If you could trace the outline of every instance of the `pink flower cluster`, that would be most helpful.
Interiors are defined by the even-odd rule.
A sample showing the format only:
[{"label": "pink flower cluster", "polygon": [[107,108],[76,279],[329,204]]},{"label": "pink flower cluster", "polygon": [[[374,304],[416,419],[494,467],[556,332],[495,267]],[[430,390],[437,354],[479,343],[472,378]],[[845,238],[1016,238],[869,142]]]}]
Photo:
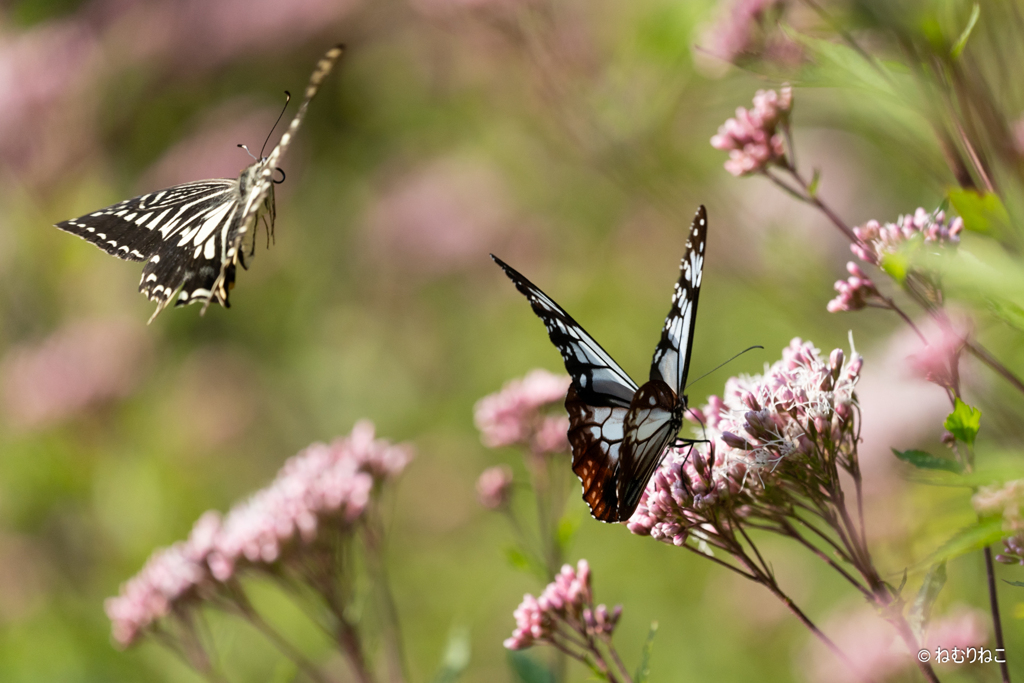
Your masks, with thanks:
[{"label": "pink flower cluster", "polygon": [[72,417],[79,413],[130,395],[138,382],[149,352],[147,340],[136,325],[119,321],[96,321],[73,322],[35,345],[23,345],[10,350],[0,362],[0,394],[3,410],[16,425],[27,427],[43,427]]},{"label": "pink flower cluster", "polygon": [[851,249],[862,261],[878,266],[886,254],[895,252],[901,245],[914,238],[921,238],[925,243],[936,244],[958,244],[959,234],[963,229],[963,221],[959,216],[947,223],[944,211],[932,213],[920,207],[914,213],[899,216],[896,223],[879,224],[876,220],[868,221],[864,226],[853,228],[858,242],[851,245]]},{"label": "pink flower cluster", "polygon": [[972,504],[980,516],[1000,516],[1003,521],[1003,529],[1009,536],[1004,539],[1004,552],[996,556],[997,561],[1007,564],[1024,564],[1024,515],[1021,510],[1024,506],[1024,479],[1010,481],[1000,485],[981,487],[972,499]]},{"label": "pink flower cluster", "polygon": [[827,304],[828,312],[853,311],[862,309],[875,299],[881,296],[875,285],[863,272],[857,264],[851,261],[847,263],[847,269],[850,274],[849,279],[836,281],[834,288],[839,294]]},{"label": "pink flower cluster", "polygon": [[725,163],[725,169],[736,177],[762,172],[770,165],[784,163],[785,157],[785,137],[777,131],[780,125],[787,126],[793,100],[791,87],[787,84],[782,86],[779,92],[772,90],[759,90],[753,99],[754,109],[737,108],[735,118],[728,119],[711,139],[711,144],[714,148],[729,152],[729,158]]},{"label": "pink flower cluster", "polygon": [[731,63],[741,58],[753,56],[764,47],[767,57],[780,57],[780,61],[791,62],[793,57],[799,57],[799,48],[789,40],[770,44],[763,44],[758,39],[761,28],[768,28],[765,24],[769,13],[785,4],[783,0],[733,0],[720,14],[717,20],[703,32],[700,43],[707,52],[714,56]]},{"label": "pink flower cluster", "polygon": [[564,452],[568,450],[568,418],[564,415],[546,415],[545,410],[564,401],[570,382],[569,376],[554,374],[542,369],[534,369],[521,379],[508,382],[499,392],[487,396],[478,401],[474,410],[475,424],[480,431],[483,443],[491,448],[515,445],[528,445],[534,453],[541,454]]},{"label": "pink flower cluster", "polygon": [[506,465],[497,465],[483,471],[478,479],[476,487],[479,501],[484,508],[495,510],[502,508],[508,504],[511,496],[511,489],[513,482],[513,474],[511,468]]},{"label": "pink flower cluster", "polygon": [[237,576],[241,567],[257,568],[277,562],[292,553],[299,555],[317,539],[319,527],[329,526],[347,530],[361,518],[367,507],[375,484],[396,477],[412,458],[411,448],[375,439],[373,423],[365,420],[356,424],[351,434],[330,444],[313,444],[287,461],[271,484],[235,506],[223,518],[217,511],[208,511],[196,522],[188,539],[153,554],[140,573],[123,585],[118,597],[107,599],[105,609],[112,622],[114,639],[124,647],[134,642],[148,626],[178,607],[185,609],[191,599],[214,593],[219,585]]},{"label": "pink flower cluster", "polygon": [[567,630],[579,635],[585,640],[594,635],[611,636],[621,615],[621,605],[610,612],[603,604],[594,608],[589,564],[581,558],[575,570],[568,564],[564,566],[553,582],[547,585],[538,599],[528,593],[514,612],[516,627],[511,637],[504,641],[504,647],[513,650],[525,649],[536,643],[547,643],[565,647]]},{"label": "pink flower cluster", "polygon": [[827,444],[831,454],[854,446],[854,391],[863,362],[855,351],[848,362],[840,349],[834,350],[826,361],[812,344],[795,337],[782,354],[782,359],[766,369],[763,375],[733,377],[726,382],[723,399],[712,395],[704,408],[693,411],[704,426],[709,445],[670,452],[652,478],[628,526],[631,532],[677,545],[684,545],[689,535],[704,541],[701,525],[706,508],[744,491],[752,501],[770,478],[784,476],[784,461],[794,460],[809,473],[821,467],[823,444]]},{"label": "pink flower cluster", "polygon": [[122,586],[118,597],[106,599],[105,610],[112,623],[112,634],[116,642],[122,646],[127,646],[134,642],[143,630],[155,621],[168,615],[175,606],[197,596],[199,588],[207,579],[208,573],[191,535],[189,540],[157,551],[149,558],[141,571]]}]

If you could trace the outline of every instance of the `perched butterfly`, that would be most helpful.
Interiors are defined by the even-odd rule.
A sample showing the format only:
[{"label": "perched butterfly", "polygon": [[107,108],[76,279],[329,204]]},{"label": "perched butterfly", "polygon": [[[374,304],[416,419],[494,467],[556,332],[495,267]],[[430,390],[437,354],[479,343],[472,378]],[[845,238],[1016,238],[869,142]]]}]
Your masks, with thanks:
[{"label": "perched butterfly", "polygon": [[110,254],[129,261],[146,261],[138,290],[158,304],[150,323],[178,292],[176,307],[204,301],[203,313],[212,300],[229,308],[229,290],[233,287],[237,263],[246,269],[255,252],[255,232],[260,218],[272,234],[276,213],[273,177],[278,163],[302,122],[309,104],[344,49],[340,45],[332,48],[321,58],[312,74],[302,103],[290,124],[268,156],[257,160],[243,170],[237,179],[213,179],[186,183],[130,199],[86,215],[59,223],[55,226],[86,239]]},{"label": "perched butterfly", "polygon": [[492,255],[543,321],[553,344],[559,349],[572,380],[565,403],[570,419],[569,438],[573,455],[572,467],[582,483],[583,497],[595,518],[607,522],[627,521],[632,515],[667,446],[675,442],[687,405],[685,390],[706,244],[707,221],[704,206],[699,207],[692,224],[670,310],[653,357],[649,381],[640,387],[567,312],[517,271]]}]

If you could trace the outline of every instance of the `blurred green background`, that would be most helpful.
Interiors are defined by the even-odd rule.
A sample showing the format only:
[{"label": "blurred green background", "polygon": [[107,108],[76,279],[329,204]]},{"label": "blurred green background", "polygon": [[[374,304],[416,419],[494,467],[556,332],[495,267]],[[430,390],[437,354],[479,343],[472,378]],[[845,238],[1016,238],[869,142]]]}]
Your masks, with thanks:
[{"label": "blurred green background", "polygon": [[[760,371],[796,335],[824,350],[847,346],[848,330],[866,359],[862,390],[870,530],[881,566],[892,581],[972,517],[968,491],[925,489],[907,482],[887,447],[937,446],[946,399],[939,388],[911,379],[901,369],[913,343],[894,316],[878,312],[830,316],[824,308],[850,254],[841,236],[818,215],[758,179],[733,179],[707,141],[735,108],[777,80],[733,68],[694,46],[723,9],[711,1],[322,0],[248,1],[27,0],[0,3],[0,625],[0,681],[194,681],[197,676],[151,642],[123,653],[112,647],[102,605],[157,547],[182,539],[204,509],[222,509],[269,481],[283,461],[313,441],[333,439],[367,416],[385,438],[413,441],[419,453],[393,494],[389,559],[414,682],[431,680],[453,626],[470,629],[473,656],[464,681],[512,681],[503,647],[520,596],[543,585],[506,564],[503,551],[514,539],[504,519],[479,507],[473,486],[481,469],[504,461],[524,472],[518,452],[483,448],[473,424],[473,403],[535,367],[563,370],[540,323],[488,257],[492,251],[518,268],[568,309],[634,377],[644,377],[668,306],[690,218],[699,203],[708,208],[711,233],[691,371],[696,378],[751,344],[764,345],[691,387],[690,400],[698,405],[732,374]],[[250,161],[237,142],[257,150],[279,111],[284,89],[300,93],[317,58],[336,41],[349,49],[323,87],[283,164],[288,180],[278,188],[276,244],[239,275],[230,310],[169,309],[147,327],[152,305],[136,292],[140,266],[116,260],[51,224],[172,183],[234,175]],[[589,519],[574,482],[569,513],[581,523],[568,558],[592,563],[597,600],[626,609],[615,640],[632,668],[652,620],[660,623],[652,661],[652,681],[805,680],[811,638],[768,594],[683,551]],[[802,168],[822,168],[821,192],[851,225],[939,205],[949,177],[919,120],[899,121],[852,89],[817,87],[796,90],[794,130]],[[765,540],[781,583],[819,624],[858,605],[857,596],[796,548]],[[245,626],[215,621],[232,681],[290,680],[288,667]],[[959,603],[985,607],[981,556],[952,561],[940,611]],[[1004,589],[1004,618],[1012,653],[1020,651],[1023,599]],[[304,634],[309,625],[268,590],[270,615],[291,634]],[[994,679],[995,669],[939,668],[944,680]],[[976,383],[996,398],[1003,389],[978,367]],[[319,659],[330,651],[311,637],[307,648]],[[1020,430],[1011,406],[1002,433]],[[904,124],[918,133],[893,148]],[[569,679],[585,681],[591,674],[577,666]]]}]

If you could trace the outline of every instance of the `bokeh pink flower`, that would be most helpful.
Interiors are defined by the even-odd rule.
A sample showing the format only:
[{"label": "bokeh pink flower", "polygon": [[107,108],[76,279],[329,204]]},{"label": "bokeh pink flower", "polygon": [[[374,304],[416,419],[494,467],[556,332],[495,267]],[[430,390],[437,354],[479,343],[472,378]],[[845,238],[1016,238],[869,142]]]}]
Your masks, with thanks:
[{"label": "bokeh pink flower", "polygon": [[96,82],[103,64],[99,38],[90,22],[70,18],[60,21],[43,22],[19,33],[6,25],[0,44],[0,157],[4,166],[15,172],[19,182],[26,184],[45,183],[60,175],[95,144],[94,97]]},{"label": "bokeh pink flower", "polygon": [[111,42],[123,46],[125,60],[152,60],[190,70],[209,68],[243,56],[265,55],[302,44],[352,13],[360,4],[359,0],[294,0],[285,4],[269,0],[222,0],[213,4],[202,0],[154,0],[126,5],[118,0],[107,0],[104,13],[111,18],[108,34]]},{"label": "bokeh pink flower", "polygon": [[501,509],[509,503],[511,496],[511,488],[513,484],[513,474],[511,468],[506,465],[498,465],[486,469],[482,472],[477,481],[476,487],[478,499],[482,506],[491,510]]},{"label": "bokeh pink flower", "polygon": [[796,65],[802,57],[801,47],[778,29],[775,25],[787,6],[786,0],[728,0],[719,4],[717,19],[703,29],[697,42],[698,56],[702,51],[717,61],[703,60],[699,62],[713,77],[724,73],[726,66],[755,58],[787,65]]},{"label": "bokeh pink flower", "polygon": [[494,167],[477,161],[453,158],[438,160],[402,175],[386,183],[366,216],[366,233],[374,250],[391,263],[400,262],[404,272],[436,276],[458,271],[479,263],[479,255],[496,249],[496,243],[512,223],[510,200],[502,177]]},{"label": "bokeh pink flower", "polygon": [[375,486],[398,476],[412,458],[411,448],[375,438],[373,425],[365,419],[356,424],[350,435],[328,444],[313,444],[286,462],[270,485],[234,506],[225,516],[210,510],[198,519],[187,541],[156,551],[139,573],[122,586],[119,596],[106,600],[105,607],[112,624],[114,638],[122,647],[134,643],[150,626],[175,610],[185,610],[192,603],[211,596],[246,569],[271,571],[281,563],[301,562],[305,553],[323,539],[325,528],[344,534],[360,522],[367,509]]},{"label": "bokeh pink flower", "polygon": [[960,358],[967,342],[968,334],[955,328],[952,322],[945,320],[935,326],[935,332],[912,354],[907,359],[910,368],[915,375],[930,382],[958,391],[960,378]]},{"label": "bokeh pink flower", "polygon": [[150,343],[141,329],[134,324],[119,320],[93,320],[70,323],[37,344],[23,344],[10,349],[0,362],[0,388],[3,411],[11,424],[24,428],[39,428],[54,424],[84,412],[129,396],[141,380],[150,350]]},{"label": "bokeh pink flower", "polygon": [[809,648],[804,658],[804,672],[807,681],[817,683],[861,683],[865,681],[885,681],[912,665],[912,657],[898,636],[896,630],[879,616],[875,610],[867,606],[862,606],[851,611],[831,616],[822,625],[823,630],[847,657],[848,662],[843,662],[816,640]]},{"label": "bokeh pink flower", "polygon": [[499,392],[487,396],[478,401],[474,410],[474,419],[484,444],[492,448],[516,445],[527,445],[536,455],[568,451],[568,418],[564,414],[550,415],[547,410],[563,404],[571,379],[566,375],[556,375],[542,369],[534,369],[523,378],[510,381]]},{"label": "bokeh pink flower", "polygon": [[933,619],[927,630],[927,635],[925,641],[926,647],[934,652],[936,648],[951,649],[955,647],[964,650],[983,647],[989,642],[988,624],[991,618],[979,610],[962,605],[953,608],[940,617]]},{"label": "bokeh pink flower", "polygon": [[726,170],[735,176],[749,175],[764,171],[771,165],[784,163],[786,155],[784,135],[779,131],[779,127],[787,125],[793,102],[792,87],[784,84],[779,91],[759,89],[753,98],[753,109],[737,108],[735,118],[728,119],[711,139],[711,144],[714,148],[729,152],[729,158],[725,163]]}]

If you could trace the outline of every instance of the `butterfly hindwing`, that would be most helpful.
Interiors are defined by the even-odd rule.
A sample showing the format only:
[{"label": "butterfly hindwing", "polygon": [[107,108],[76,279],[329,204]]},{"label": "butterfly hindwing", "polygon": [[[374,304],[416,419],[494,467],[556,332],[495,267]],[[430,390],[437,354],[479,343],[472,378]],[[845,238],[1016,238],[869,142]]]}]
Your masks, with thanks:
[{"label": "butterfly hindwing", "polygon": [[707,219],[705,207],[701,206],[696,213],[687,237],[686,250],[681,262],[681,276],[675,287],[670,310],[666,318],[661,338],[655,350],[650,375],[651,380],[662,380],[681,397],[685,388],[694,333],[696,312],[701,282],[707,232]]},{"label": "butterfly hindwing", "polygon": [[678,395],[666,384],[658,380],[652,380],[642,386],[635,396],[623,426],[623,440],[620,450],[617,490],[619,521],[625,521],[631,517],[637,506],[649,480],[659,464],[666,448],[674,439],[681,425],[678,409]]},{"label": "butterfly hindwing", "polygon": [[560,351],[576,392],[580,399],[590,406],[613,406],[628,408],[638,387],[635,383],[588,333],[562,308],[517,271],[492,254],[492,258],[502,268],[520,292],[526,296],[536,314],[542,319],[552,342]]},{"label": "butterfly hindwing", "polygon": [[573,453],[572,469],[582,483],[583,497],[590,508],[592,516],[606,522],[618,521],[618,493],[616,485],[620,451],[624,432],[623,425],[628,409],[617,406],[591,406],[577,395],[575,387],[571,385],[567,394],[565,405],[570,418],[568,437]]}]

